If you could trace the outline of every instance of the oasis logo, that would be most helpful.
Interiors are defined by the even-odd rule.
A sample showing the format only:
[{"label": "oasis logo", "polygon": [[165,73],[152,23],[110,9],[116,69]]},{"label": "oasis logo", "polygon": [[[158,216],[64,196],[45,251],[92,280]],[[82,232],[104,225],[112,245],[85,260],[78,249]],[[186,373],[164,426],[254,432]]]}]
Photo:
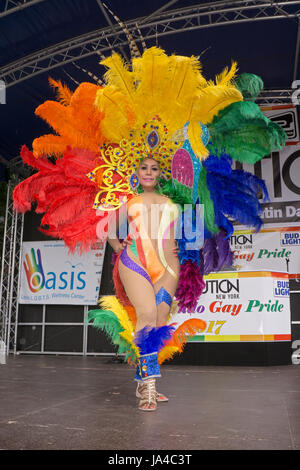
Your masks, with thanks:
[{"label": "oasis logo", "polygon": [[239,279],[232,280],[224,279],[222,280],[206,280],[206,286],[204,292],[203,290],[204,295],[206,293],[216,294],[221,293],[229,293],[232,291],[238,292],[239,294]]},{"label": "oasis logo", "polygon": [[79,262],[76,266],[68,261],[65,262],[71,266],[71,270],[59,272],[59,273],[51,271],[46,273],[45,275],[43,267],[40,248],[35,251],[33,247],[30,251],[31,258],[27,252],[25,255],[24,268],[26,275],[28,286],[31,292],[35,293],[44,288],[50,290],[56,290],[54,289],[64,290],[68,288],[70,290],[81,290],[85,288],[86,282],[84,279],[87,273],[85,271],[75,272],[76,267],[83,264]]},{"label": "oasis logo", "polygon": [[26,274],[28,286],[33,293],[37,292],[43,288],[45,284],[45,278],[43,270],[41,255],[40,249],[37,249],[37,258],[33,247],[31,250],[31,260],[27,252],[25,256],[24,269]]}]

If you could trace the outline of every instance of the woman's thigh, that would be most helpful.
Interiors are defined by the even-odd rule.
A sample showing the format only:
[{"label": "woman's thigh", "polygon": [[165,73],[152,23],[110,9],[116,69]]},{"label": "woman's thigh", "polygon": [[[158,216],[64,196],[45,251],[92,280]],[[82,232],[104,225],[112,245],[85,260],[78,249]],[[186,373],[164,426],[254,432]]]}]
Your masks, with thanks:
[{"label": "woman's thigh", "polygon": [[164,299],[157,307],[157,326],[161,326],[165,324],[170,310],[170,304],[175,294],[178,282],[178,279],[175,279],[170,273],[166,271],[165,273],[154,285],[155,294],[158,294],[158,298]]},{"label": "woman's thigh", "polygon": [[[125,248],[127,257],[126,255],[122,262],[122,254],[119,260],[119,275],[129,300],[135,309],[137,316],[137,330],[142,316],[144,324],[151,324],[155,327],[157,312],[154,288],[147,272],[135,255],[131,253],[129,249]],[[128,258],[132,261],[131,262],[127,260]]]}]

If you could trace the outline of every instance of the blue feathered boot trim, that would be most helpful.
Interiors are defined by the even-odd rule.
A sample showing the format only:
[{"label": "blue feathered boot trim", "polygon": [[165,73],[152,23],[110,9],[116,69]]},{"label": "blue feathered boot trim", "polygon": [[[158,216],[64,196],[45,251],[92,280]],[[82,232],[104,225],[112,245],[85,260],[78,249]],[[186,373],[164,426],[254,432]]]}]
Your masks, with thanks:
[{"label": "blue feathered boot trim", "polygon": [[141,356],[138,358],[138,362],[135,379],[137,381],[143,381],[149,378],[161,377],[159,364],[158,361],[158,353],[164,346],[166,341],[168,341],[172,336],[175,330],[175,325],[165,325],[160,327],[153,327],[147,326],[137,332],[134,342],[138,348]]},{"label": "blue feathered boot trim", "polygon": [[158,353],[156,352],[150,353],[152,354],[143,355],[138,358],[138,362],[135,379],[136,381],[141,382],[150,378],[156,378],[161,377],[159,364],[158,361]]}]

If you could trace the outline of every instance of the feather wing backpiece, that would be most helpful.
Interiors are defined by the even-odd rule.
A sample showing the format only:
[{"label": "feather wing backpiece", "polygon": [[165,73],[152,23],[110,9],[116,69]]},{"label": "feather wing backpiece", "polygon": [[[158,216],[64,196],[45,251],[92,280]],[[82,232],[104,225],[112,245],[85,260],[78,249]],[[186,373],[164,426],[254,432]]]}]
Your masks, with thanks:
[{"label": "feather wing backpiece", "polygon": [[[57,100],[48,100],[36,109],[36,114],[47,122],[53,132],[36,138],[32,145],[32,151],[23,145],[21,152],[23,162],[32,167],[33,174],[16,187],[13,194],[15,210],[25,212],[32,208],[43,216],[40,229],[49,236],[62,239],[71,250],[87,251],[99,238],[105,239],[111,215],[134,195],[129,180],[142,157],[151,156],[160,162],[162,173],[159,191],[172,199],[181,209],[181,235],[178,239],[180,266],[180,278],[168,322],[176,312],[194,312],[199,298],[205,286],[202,276],[232,264],[232,255],[228,240],[233,230],[232,219],[260,230],[261,224],[258,191],[268,197],[264,182],[247,172],[232,169],[232,160],[254,163],[272,151],[284,147],[286,137],[282,128],[264,116],[254,101],[263,86],[261,78],[250,74],[237,75],[237,63],[233,62],[213,80],[206,80],[202,73],[202,65],[195,56],[168,55],[159,47],[152,47],[128,64],[116,53],[101,62],[106,68],[104,87],[84,81],[73,92],[60,82],[50,79],[50,83],[57,91]],[[89,312],[89,321],[106,332],[129,363],[134,363],[139,353],[133,341],[136,323],[136,312],[127,297],[118,275],[117,258],[113,276],[116,294],[101,300],[101,308]],[[177,328],[161,350],[159,358],[160,363],[181,352],[188,338],[206,328],[205,322],[192,317]],[[187,247],[196,240],[185,235],[185,223],[197,233],[196,213],[198,204],[203,206],[201,229],[204,235],[193,249]],[[192,206],[192,213],[186,218],[185,204]]]}]

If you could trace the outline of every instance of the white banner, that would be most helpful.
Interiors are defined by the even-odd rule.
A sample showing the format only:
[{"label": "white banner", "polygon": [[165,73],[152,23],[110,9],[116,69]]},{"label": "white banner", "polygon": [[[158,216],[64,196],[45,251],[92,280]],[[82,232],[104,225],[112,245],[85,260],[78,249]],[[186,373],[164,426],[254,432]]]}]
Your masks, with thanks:
[{"label": "white banner", "polygon": [[179,325],[191,317],[203,319],[207,325],[205,330],[190,340],[194,342],[214,342],[219,341],[232,342],[253,341],[257,342],[272,341],[290,341],[291,337],[290,305],[289,296],[289,282],[287,274],[270,272],[252,272],[226,273],[222,272],[205,276],[206,289],[199,300],[195,313],[191,315],[182,313],[175,315],[170,319]]},{"label": "white banner", "polygon": [[234,263],[233,268],[238,271],[269,271],[288,272],[290,278],[300,278],[300,225],[292,227],[282,227],[264,228],[258,233],[254,233],[250,230],[244,229],[240,230],[236,230],[230,240],[231,249],[234,255]]},{"label": "white banner", "polygon": [[93,305],[97,304],[101,279],[105,247],[101,244],[88,252],[83,254],[69,254],[68,249],[63,242],[54,240],[55,241],[31,242],[23,242],[22,249],[22,258],[19,297],[19,303],[26,304],[62,304]]}]

